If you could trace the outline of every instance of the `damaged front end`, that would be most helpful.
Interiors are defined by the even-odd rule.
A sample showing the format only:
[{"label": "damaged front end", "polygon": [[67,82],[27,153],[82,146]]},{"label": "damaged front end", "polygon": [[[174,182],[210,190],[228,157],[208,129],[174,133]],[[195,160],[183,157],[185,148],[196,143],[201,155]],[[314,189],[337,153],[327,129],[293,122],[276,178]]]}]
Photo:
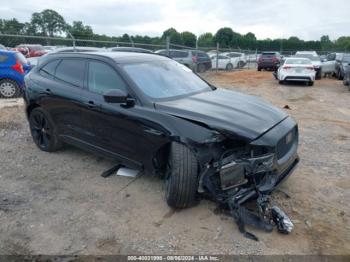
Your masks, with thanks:
[{"label": "damaged front end", "polygon": [[[221,207],[230,210],[230,214],[233,216],[237,223],[241,232],[247,237],[257,240],[254,235],[245,231],[244,224],[248,224],[263,229],[268,232],[272,230],[272,224],[277,226],[279,232],[287,233],[291,231],[292,224],[288,217],[276,206],[272,207],[268,196],[287,176],[291,174],[299,161],[297,153],[298,139],[298,129],[296,124],[291,118],[287,118],[276,126],[266,132],[255,140],[248,142],[234,142],[228,138],[214,144],[210,151],[214,153],[211,160],[204,164],[200,176],[198,191],[208,198],[214,201]],[[257,212],[252,212],[246,209],[243,205],[251,200],[256,200]]]}]

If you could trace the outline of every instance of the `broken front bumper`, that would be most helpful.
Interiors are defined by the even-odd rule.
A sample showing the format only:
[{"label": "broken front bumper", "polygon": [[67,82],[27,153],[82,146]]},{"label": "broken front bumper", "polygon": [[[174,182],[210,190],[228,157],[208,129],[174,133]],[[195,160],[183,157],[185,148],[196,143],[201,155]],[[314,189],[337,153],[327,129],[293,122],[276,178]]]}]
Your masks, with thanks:
[{"label": "broken front bumper", "polygon": [[240,204],[245,202],[258,196],[258,192],[264,194],[268,194],[272,191],[293,172],[299,162],[299,158],[297,154],[298,142],[298,129],[296,123],[292,118],[288,117],[269,131],[251,143],[251,146],[268,146],[271,150],[264,154],[257,157],[251,157],[236,159],[229,161],[223,161],[210,167],[202,177],[201,185],[217,200],[222,201],[229,198],[234,198]]}]

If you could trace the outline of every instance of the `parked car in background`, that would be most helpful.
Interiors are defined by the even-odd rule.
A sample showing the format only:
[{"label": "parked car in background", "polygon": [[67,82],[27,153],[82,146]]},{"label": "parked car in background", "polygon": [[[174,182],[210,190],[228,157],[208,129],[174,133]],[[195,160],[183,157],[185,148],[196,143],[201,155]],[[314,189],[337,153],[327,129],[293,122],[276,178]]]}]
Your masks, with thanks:
[{"label": "parked car in background", "polygon": [[106,51],[106,49],[104,48],[91,47],[81,46],[78,46],[74,47],[63,47],[55,49],[50,53],[70,52],[97,52]]},{"label": "parked car in background", "polygon": [[323,74],[327,75],[336,76],[338,72],[338,66],[344,54],[342,53],[331,53],[327,55],[322,65],[322,70]]},{"label": "parked car in background", "polygon": [[256,97],[212,86],[193,73],[188,68],[169,58],[151,54],[135,54],[124,52],[106,52],[102,53],[51,53],[26,77],[25,108],[33,141],[40,150],[50,152],[58,150],[63,142],[109,157],[126,167],[148,174],[158,174],[165,179],[165,199],[170,207],[183,208],[195,205],[198,201],[198,191],[204,192],[212,197],[234,199],[240,204],[258,197],[262,192],[270,193],[292,173],[299,161],[298,152],[298,125],[287,113]]},{"label": "parked car in background", "polygon": [[114,48],[109,48],[110,51],[115,52],[128,52],[145,53],[154,53],[150,50],[142,48],[130,47],[112,47]]},{"label": "parked car in background", "polygon": [[[213,69],[218,69],[231,70],[237,67],[239,62],[238,59],[232,58],[228,56],[221,54],[220,53],[217,57],[216,53],[215,55],[211,55],[210,57]],[[217,66],[216,62],[218,56],[218,64]]]},{"label": "parked car in background", "polygon": [[349,62],[347,66],[344,66],[344,73],[343,82],[344,86],[349,86],[349,92],[350,90],[350,64]]},{"label": "parked car in background", "polygon": [[17,46],[16,46],[14,50],[21,52],[24,56],[28,58],[31,57],[38,57],[43,55],[47,53],[47,52],[42,45],[30,44],[22,44]]},{"label": "parked car in background", "polygon": [[337,78],[342,81],[345,75],[346,68],[349,66],[350,60],[350,54],[344,54],[340,60],[341,61],[337,61],[336,65],[337,73]]},{"label": "parked car in background", "polygon": [[247,63],[247,59],[245,54],[244,53],[236,52],[225,52],[221,54],[229,57],[232,58],[232,62],[234,59],[237,60],[237,66],[235,67],[239,68],[243,68]]},{"label": "parked car in background", "polygon": [[19,96],[24,87],[24,78],[25,74],[29,72],[31,68],[26,59],[20,52],[14,51],[0,50],[0,97],[7,98],[11,98]]},{"label": "parked car in background", "polygon": [[[293,57],[304,58],[310,59],[315,69],[316,73],[316,79],[321,79],[322,75],[322,63],[320,58],[317,54],[316,52],[300,52],[296,52],[295,56]],[[316,53],[316,56],[315,54]]]},{"label": "parked car in background", "polygon": [[206,71],[212,68],[212,65],[210,57],[205,52],[197,50],[182,50],[170,49],[168,54],[167,50],[163,49],[164,50],[159,50],[155,51],[155,53],[163,55],[173,59],[174,60],[188,67],[193,71],[197,70],[197,72],[201,73]]},{"label": "parked car in background", "polygon": [[312,86],[314,83],[316,71],[315,72],[314,67],[310,59],[304,58],[295,58],[291,57],[286,59],[283,64],[277,71],[277,80],[278,78],[280,84],[282,84],[286,82],[287,81],[302,81],[308,83],[309,86]]},{"label": "parked car in background", "polygon": [[318,56],[317,52],[315,51],[297,51],[295,55],[307,55]]},{"label": "parked car in background", "polygon": [[279,52],[263,52],[260,56],[258,60],[257,66],[257,70],[260,71],[263,69],[277,70],[280,64],[281,56]]}]

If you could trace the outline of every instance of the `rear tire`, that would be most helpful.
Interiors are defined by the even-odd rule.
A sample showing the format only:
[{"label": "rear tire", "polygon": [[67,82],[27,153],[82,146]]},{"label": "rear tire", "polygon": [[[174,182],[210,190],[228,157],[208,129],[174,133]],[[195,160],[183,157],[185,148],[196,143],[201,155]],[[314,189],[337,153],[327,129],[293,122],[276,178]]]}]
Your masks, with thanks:
[{"label": "rear tire", "polygon": [[313,81],[309,81],[308,84],[308,86],[313,86],[314,84],[314,82]]},{"label": "rear tire", "polygon": [[9,79],[4,79],[0,81],[0,97],[5,98],[12,98],[19,97],[21,93],[21,91],[17,82],[13,80]]},{"label": "rear tire", "polygon": [[343,77],[341,73],[341,71],[339,68],[337,75],[338,80],[343,80]]},{"label": "rear tire", "polygon": [[197,68],[197,72],[202,73],[204,73],[206,70],[206,68],[204,64],[198,64]]},{"label": "rear tire", "polygon": [[62,147],[62,145],[58,138],[55,128],[53,124],[49,119],[45,111],[40,108],[36,108],[31,111],[29,118],[30,131],[34,142],[40,150],[48,152],[52,152],[56,151]]},{"label": "rear tire", "polygon": [[349,84],[348,80],[347,80],[345,76],[343,79],[343,84],[344,86],[348,86]]},{"label": "rear tire", "polygon": [[168,165],[165,180],[165,193],[167,204],[172,207],[177,208],[184,208],[192,206],[198,202],[197,192],[199,183],[198,178],[198,164],[196,158],[189,148],[184,145],[174,142],[173,142],[171,146],[170,153],[168,159]]},{"label": "rear tire", "polygon": [[259,67],[258,66],[257,71],[261,71],[261,68]]},{"label": "rear tire", "polygon": [[280,80],[278,81],[280,85],[282,85],[286,82],[284,80]]}]

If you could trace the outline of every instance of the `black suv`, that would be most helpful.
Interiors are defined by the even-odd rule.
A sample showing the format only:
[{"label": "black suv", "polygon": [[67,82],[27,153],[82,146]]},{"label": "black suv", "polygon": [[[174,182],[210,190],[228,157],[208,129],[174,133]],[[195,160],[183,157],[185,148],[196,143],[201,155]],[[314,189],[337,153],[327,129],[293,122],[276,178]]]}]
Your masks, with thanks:
[{"label": "black suv", "polygon": [[285,178],[290,174],[298,162],[297,150],[298,144],[298,130],[296,122],[284,112],[257,98],[235,92],[217,88],[207,83],[183,65],[166,57],[157,55],[122,52],[97,53],[56,53],[45,56],[40,64],[25,77],[26,88],[24,94],[27,115],[33,140],[40,150],[50,152],[57,151],[65,142],[115,159],[118,163],[127,167],[161,175],[165,178],[166,203],[174,207],[187,207],[197,202],[198,192],[218,193],[222,196],[235,197],[243,202],[257,196],[259,192],[270,192]]}]

